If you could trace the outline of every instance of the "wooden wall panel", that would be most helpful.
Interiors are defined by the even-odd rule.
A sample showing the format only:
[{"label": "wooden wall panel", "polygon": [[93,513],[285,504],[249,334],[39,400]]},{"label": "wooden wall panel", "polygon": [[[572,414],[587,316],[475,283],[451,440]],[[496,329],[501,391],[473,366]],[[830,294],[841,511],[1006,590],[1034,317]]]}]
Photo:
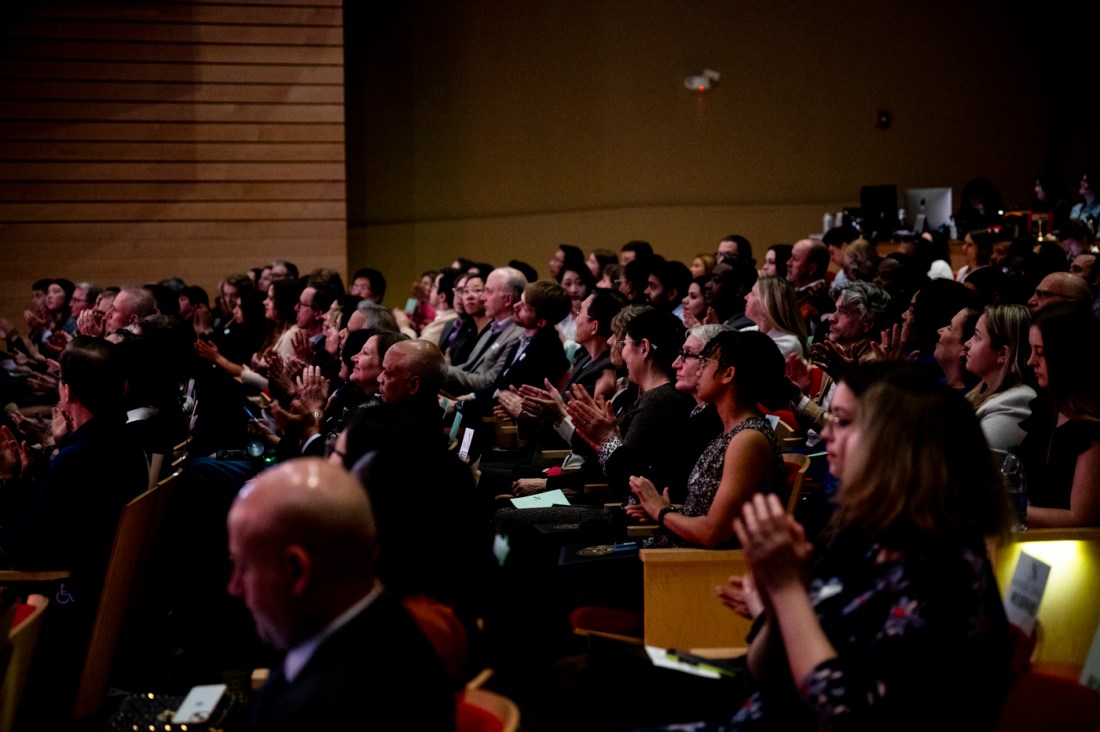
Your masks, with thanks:
[{"label": "wooden wall panel", "polygon": [[175,275],[206,288],[213,298],[219,279],[278,258],[289,258],[306,271],[320,266],[346,271],[343,27],[341,0],[214,0],[121,2],[45,0],[5,4],[5,22],[0,28],[0,315],[20,325],[32,281],[47,276],[109,284],[143,283]]}]

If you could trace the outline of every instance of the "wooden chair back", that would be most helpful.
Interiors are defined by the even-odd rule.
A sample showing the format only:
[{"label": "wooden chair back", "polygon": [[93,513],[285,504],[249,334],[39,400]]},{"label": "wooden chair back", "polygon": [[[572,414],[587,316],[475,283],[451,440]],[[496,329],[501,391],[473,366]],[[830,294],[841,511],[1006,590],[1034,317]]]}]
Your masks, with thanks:
[{"label": "wooden chair back", "polygon": [[786,485],[788,492],[788,498],[786,510],[788,514],[793,514],[798,503],[802,488],[804,479],[810,465],[810,457],[800,453],[783,453],[784,464],[787,470]]},{"label": "wooden chair back", "polygon": [[517,705],[511,700],[499,694],[481,688],[494,674],[493,668],[484,668],[464,685],[464,689],[456,694],[456,705],[455,726],[456,732],[514,732],[519,728],[520,713]]},{"label": "wooden chair back", "polygon": [[35,649],[44,613],[49,601],[44,595],[32,594],[27,599],[27,603],[33,608],[30,614],[13,627],[9,635],[10,655],[7,668],[0,686],[0,732],[10,732],[13,728],[16,715]]},{"label": "wooden chair back", "polygon": [[642,549],[639,554],[643,563],[644,585],[644,640],[646,645],[683,649],[743,648],[751,623],[722,605],[715,596],[714,587],[725,584],[731,575],[744,574],[749,570],[742,550],[679,549]]},{"label": "wooden chair back", "polygon": [[466,689],[457,695],[455,722],[455,732],[515,732],[519,729],[520,713],[518,707],[513,701],[502,695],[483,689]]},{"label": "wooden chair back", "polygon": [[116,533],[88,650],[86,655],[73,713],[74,718],[85,718],[98,711],[105,700],[111,669],[134,592],[147,572],[153,544],[168,511],[170,500],[182,473],[177,471],[131,501],[124,507]]},{"label": "wooden chair back", "polygon": [[158,481],[165,461],[165,453],[152,453],[149,457],[149,477],[148,488],[152,488]]}]

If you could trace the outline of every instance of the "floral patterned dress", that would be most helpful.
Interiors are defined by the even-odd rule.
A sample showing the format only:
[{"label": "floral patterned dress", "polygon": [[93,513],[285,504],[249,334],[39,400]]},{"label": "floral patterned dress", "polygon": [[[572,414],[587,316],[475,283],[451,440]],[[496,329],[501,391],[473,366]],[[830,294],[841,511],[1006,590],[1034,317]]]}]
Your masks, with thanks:
[{"label": "floral patterned dress", "polygon": [[[778,659],[776,678],[767,679],[730,722],[709,729],[934,729],[945,724],[955,729],[989,729],[993,724],[1008,686],[1009,636],[1001,598],[980,536],[969,540],[924,536],[893,543],[908,547],[899,552],[853,528],[839,533],[814,563],[808,592],[822,627],[838,655],[820,664],[795,689],[784,657]],[[781,640],[775,636],[773,651],[782,656]]]},{"label": "floral patterned dress", "polygon": [[[726,432],[714,438],[700,456],[689,476],[687,495],[681,511],[685,516],[703,516],[708,513],[721,483],[725,454],[730,442],[735,435],[746,429],[752,429],[762,432],[768,440],[773,452],[773,474],[759,487],[758,492],[783,494],[785,471],[782,454],[775,434],[766,418],[755,416],[745,419]],[[646,542],[646,546],[660,548],[690,546],[688,542],[672,532],[660,527]],[[735,538],[729,546],[737,546]]]}]

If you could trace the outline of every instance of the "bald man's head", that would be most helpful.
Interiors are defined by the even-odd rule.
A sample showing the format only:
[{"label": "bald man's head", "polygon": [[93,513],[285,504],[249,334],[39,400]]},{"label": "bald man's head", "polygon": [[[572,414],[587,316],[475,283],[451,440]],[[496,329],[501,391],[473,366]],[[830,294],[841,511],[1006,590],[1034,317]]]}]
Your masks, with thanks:
[{"label": "bald man's head", "polygon": [[376,533],[371,505],[360,483],[343,469],[318,458],[302,458],[281,463],[242,488],[228,515],[229,551],[234,566],[228,589],[231,595],[242,598],[253,616],[260,639],[281,650],[287,649],[318,632],[369,592],[374,582],[372,573]]},{"label": "bald man's head", "polygon": [[829,263],[829,254],[828,249],[824,243],[817,239],[804,239],[794,243],[791,256],[787,263],[787,279],[798,288],[806,286],[824,277]]},{"label": "bald man's head", "polygon": [[387,350],[383,360],[383,371],[378,380],[382,398],[385,403],[392,404],[414,397],[435,400],[446,376],[446,364],[442,354],[437,346],[429,341],[416,339],[396,343]]},{"label": "bald man's head", "polygon": [[1090,289],[1084,279],[1078,275],[1067,272],[1054,272],[1044,277],[1036,288],[1033,295],[1028,301],[1028,305],[1032,312],[1037,312],[1052,304],[1059,302],[1075,302],[1083,304],[1091,301],[1092,297]]}]

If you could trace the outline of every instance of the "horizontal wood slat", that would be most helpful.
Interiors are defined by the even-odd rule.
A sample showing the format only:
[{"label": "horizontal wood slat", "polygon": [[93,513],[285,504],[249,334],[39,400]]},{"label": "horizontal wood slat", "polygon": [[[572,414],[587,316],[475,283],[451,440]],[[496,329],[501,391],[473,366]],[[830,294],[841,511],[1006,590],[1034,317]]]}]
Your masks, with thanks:
[{"label": "horizontal wood slat", "polygon": [[[322,266],[344,271],[344,255],[331,255],[323,253],[339,250],[345,237],[339,237],[314,239],[307,245],[281,240],[265,242],[252,247],[239,246],[236,241],[231,249],[223,239],[218,247],[208,250],[192,247],[173,256],[164,252],[163,243],[153,240],[138,242],[127,252],[117,258],[85,253],[85,247],[52,250],[25,264],[30,277],[13,281],[5,292],[16,294],[18,310],[7,316],[22,324],[21,316],[30,295],[30,285],[35,279],[55,276],[58,271],[72,272],[74,281],[87,280],[103,285],[143,284],[178,275],[189,283],[201,286],[213,295],[216,291],[216,283],[231,274],[244,272],[252,267],[268,263],[275,258],[287,258],[295,262],[307,272]],[[79,256],[80,267],[73,267],[73,256]]]},{"label": "horizontal wood slat", "polygon": [[31,281],[58,276],[107,284],[143,283],[177,275],[212,292],[223,277],[281,257],[293,260],[306,272],[321,266],[346,269],[346,233],[342,3],[338,0],[106,0],[94,2],[7,3],[0,38],[0,314],[21,326]]},{"label": "horizontal wood slat", "polygon": [[254,143],[250,142],[196,143],[147,142],[140,145],[124,142],[101,142],[97,143],[58,141],[5,141],[0,138],[0,160],[127,161],[174,161],[191,162],[200,161],[217,162],[234,161],[273,162],[343,162],[344,150],[342,143],[315,144],[311,143]]},{"label": "horizontal wood slat", "polygon": [[227,141],[254,142],[344,142],[344,129],[342,122],[291,123],[219,123],[167,122],[163,120],[152,123],[113,121],[86,121],[77,126],[60,122],[41,120],[14,120],[0,120],[0,139],[41,139],[46,140],[59,138],[70,141],[92,141],[96,140],[137,142],[148,141],[175,142]]},{"label": "horizontal wood slat", "polygon": [[160,222],[156,221],[99,223],[82,221],[69,223],[38,222],[30,223],[7,223],[0,226],[5,240],[5,257],[32,258],[42,251],[35,248],[42,243],[70,242],[109,241],[156,240],[164,242],[185,242],[193,238],[231,240],[241,238],[302,239],[313,235],[330,238],[337,236],[343,228],[343,221],[310,221],[298,219],[289,221],[202,221]]},{"label": "horizontal wood slat", "polygon": [[87,182],[0,182],[0,202],[30,201],[47,202],[107,202],[238,201],[287,201],[300,200],[307,192],[311,201],[344,201],[345,188],[343,182],[311,183],[308,192],[303,191],[301,183],[289,181],[249,181],[245,182],[207,181],[138,183],[97,181]]},{"label": "horizontal wood slat", "polygon": [[188,203],[162,202],[113,203],[109,207],[99,203],[22,203],[12,204],[0,203],[0,220],[9,223],[72,221],[87,222],[140,220],[164,221],[231,221],[254,220],[339,220],[345,215],[345,203],[341,201],[314,201],[242,202],[238,201],[219,203],[205,201]]},{"label": "horizontal wood slat", "polygon": [[[7,37],[26,39],[45,37],[79,40],[99,39],[125,42],[137,36],[147,42],[179,42],[183,40],[203,44],[253,44],[303,46],[339,46],[342,42],[342,29],[335,27],[317,27],[286,25],[213,25],[195,25],[152,22],[137,25],[130,23],[98,23],[75,20],[32,18],[10,23],[0,38]],[[43,23],[48,24],[49,28],[40,28]]]},{"label": "horizontal wood slat", "polygon": [[107,101],[157,104],[168,94],[173,102],[204,103],[230,103],[343,104],[343,88],[341,84],[325,85],[281,84],[212,84],[189,80],[153,83],[139,82],[108,82],[98,79],[56,81],[0,79],[0,96],[14,100],[38,100],[62,98],[90,102]]},{"label": "horizontal wood slat", "polygon": [[199,45],[190,42],[164,43],[39,39],[9,39],[7,45],[0,47],[0,59],[4,59],[3,67],[9,75],[55,77],[62,75],[62,70],[71,69],[74,61],[85,64],[85,73],[105,74],[105,78],[115,78],[111,69],[118,64],[147,63],[163,69],[176,65],[201,68],[205,65],[223,64],[244,69],[253,66],[316,68],[343,67],[343,52],[341,47],[299,47],[257,44],[247,45]]},{"label": "horizontal wood slat", "polygon": [[298,164],[286,162],[264,163],[231,163],[203,162],[191,164],[178,162],[157,163],[136,161],[103,163],[76,161],[5,162],[4,173],[9,179],[24,180],[34,179],[45,180],[179,180],[274,180],[323,181],[344,180],[345,170],[343,163],[304,163]]},{"label": "horizontal wood slat", "polygon": [[230,4],[170,3],[145,2],[137,4],[68,3],[60,7],[42,3],[24,15],[28,21],[47,20],[57,23],[73,23],[84,21],[100,24],[123,25],[129,23],[149,24],[162,23],[191,24],[233,24],[275,26],[279,25],[341,27],[341,12],[339,8],[310,7],[269,4],[259,14],[256,7],[234,7]]},{"label": "horizontal wood slat", "polygon": [[46,100],[29,102],[17,100],[5,102],[5,115],[11,118],[80,122],[102,119],[114,119],[127,121],[210,122],[325,122],[343,114],[342,105],[305,105],[241,103],[235,104],[213,103],[178,103],[167,99],[159,103],[140,103],[93,100],[64,101]]}]

